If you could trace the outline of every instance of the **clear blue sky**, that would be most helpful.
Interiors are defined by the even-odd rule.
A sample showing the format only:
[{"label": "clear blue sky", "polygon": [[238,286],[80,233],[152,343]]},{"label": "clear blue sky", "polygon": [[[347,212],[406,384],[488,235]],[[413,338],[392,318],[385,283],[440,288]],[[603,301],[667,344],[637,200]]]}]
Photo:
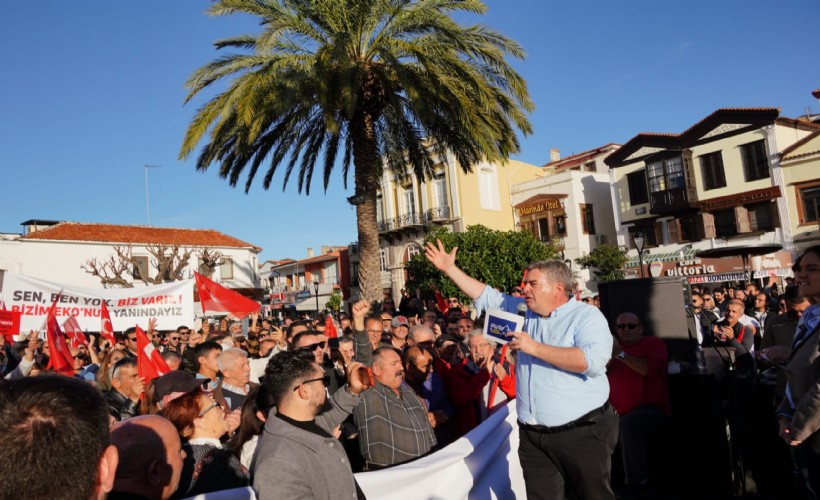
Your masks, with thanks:
[{"label": "clear blue sky", "polygon": [[[256,185],[248,196],[218,178],[215,167],[203,174],[195,171],[193,161],[177,161],[182,138],[194,110],[206,101],[202,95],[183,108],[184,82],[195,69],[218,56],[211,43],[222,37],[257,31],[257,21],[248,17],[206,17],[207,0],[143,0],[136,2],[101,0],[4,0],[0,17],[0,44],[5,52],[0,72],[0,162],[3,179],[0,200],[0,232],[21,232],[20,222],[34,218],[129,224],[146,223],[145,164],[161,165],[149,171],[150,219],[152,226],[214,228],[265,248],[260,259],[305,257],[305,249],[326,244],[343,245],[356,240],[355,211],[346,203],[339,170],[326,196],[317,182],[308,197],[297,195],[294,184],[283,194],[280,175],[269,192]],[[719,107],[780,107],[784,116],[795,117],[806,112],[820,113],[820,105],[809,93],[820,86],[815,36],[820,7],[818,0],[603,1],[490,0],[488,14],[477,20],[521,42],[529,56],[514,65],[527,81],[537,109],[531,116],[535,134],[522,140],[522,152],[515,158],[536,164],[546,163],[550,147],[560,148],[563,157],[611,142],[623,143],[639,132],[681,132]]]}]

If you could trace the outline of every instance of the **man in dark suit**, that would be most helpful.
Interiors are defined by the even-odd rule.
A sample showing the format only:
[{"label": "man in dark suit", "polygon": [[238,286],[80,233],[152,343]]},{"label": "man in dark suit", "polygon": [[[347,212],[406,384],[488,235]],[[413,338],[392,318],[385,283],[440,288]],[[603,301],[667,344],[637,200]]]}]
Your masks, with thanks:
[{"label": "man in dark suit", "polygon": [[697,340],[697,344],[701,346],[712,346],[714,343],[714,336],[711,329],[718,319],[715,314],[704,309],[704,300],[701,294],[693,292],[689,309],[692,314],[688,317],[689,334],[691,339]]},{"label": "man in dark suit", "polygon": [[766,335],[767,327],[777,315],[777,312],[769,308],[769,299],[768,295],[762,292],[756,294],[754,301],[754,306],[746,311],[746,315],[752,317],[761,325],[757,335],[755,335],[754,342],[755,350],[760,347],[762,338]]}]

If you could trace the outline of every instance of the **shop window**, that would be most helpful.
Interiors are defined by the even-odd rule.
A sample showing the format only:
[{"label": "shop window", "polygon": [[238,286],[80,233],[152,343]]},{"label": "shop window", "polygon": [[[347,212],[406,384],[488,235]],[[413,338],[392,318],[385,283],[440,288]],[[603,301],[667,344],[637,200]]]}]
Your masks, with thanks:
[{"label": "shop window", "polygon": [[775,226],[774,222],[774,218],[772,213],[773,203],[769,202],[764,202],[746,206],[748,213],[749,222],[751,231],[768,231],[773,230]]},{"label": "shop window", "polygon": [[737,227],[737,223],[734,209],[724,210],[713,212],[716,237],[728,237],[736,235],[738,232]]}]

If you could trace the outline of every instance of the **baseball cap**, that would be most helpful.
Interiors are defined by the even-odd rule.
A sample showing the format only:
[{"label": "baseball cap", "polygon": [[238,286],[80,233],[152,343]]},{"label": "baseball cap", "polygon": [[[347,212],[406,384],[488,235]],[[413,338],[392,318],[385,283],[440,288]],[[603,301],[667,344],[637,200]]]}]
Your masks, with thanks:
[{"label": "baseball cap", "polygon": [[409,328],[409,323],[406,317],[404,316],[400,315],[395,317],[394,317],[391,322],[391,326],[394,328],[401,326],[408,326]]},{"label": "baseball cap", "polygon": [[197,379],[190,373],[180,370],[174,370],[154,380],[154,394],[153,399],[154,403],[158,403],[162,401],[164,397],[176,393],[185,393],[193,391],[200,387],[205,383],[209,382],[209,379]]}]

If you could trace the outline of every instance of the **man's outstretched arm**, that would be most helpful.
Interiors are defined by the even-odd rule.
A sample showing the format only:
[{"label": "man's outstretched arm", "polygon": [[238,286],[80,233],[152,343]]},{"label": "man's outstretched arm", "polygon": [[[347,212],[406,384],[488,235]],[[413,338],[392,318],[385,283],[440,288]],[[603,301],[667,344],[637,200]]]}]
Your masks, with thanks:
[{"label": "man's outstretched arm", "polygon": [[487,285],[469,276],[456,266],[455,261],[458,247],[454,247],[449,253],[445,250],[443,245],[440,240],[436,240],[436,246],[432,242],[428,242],[425,249],[425,255],[430,262],[438,269],[447,275],[455,284],[460,290],[473,300],[477,299],[482,293]]}]

